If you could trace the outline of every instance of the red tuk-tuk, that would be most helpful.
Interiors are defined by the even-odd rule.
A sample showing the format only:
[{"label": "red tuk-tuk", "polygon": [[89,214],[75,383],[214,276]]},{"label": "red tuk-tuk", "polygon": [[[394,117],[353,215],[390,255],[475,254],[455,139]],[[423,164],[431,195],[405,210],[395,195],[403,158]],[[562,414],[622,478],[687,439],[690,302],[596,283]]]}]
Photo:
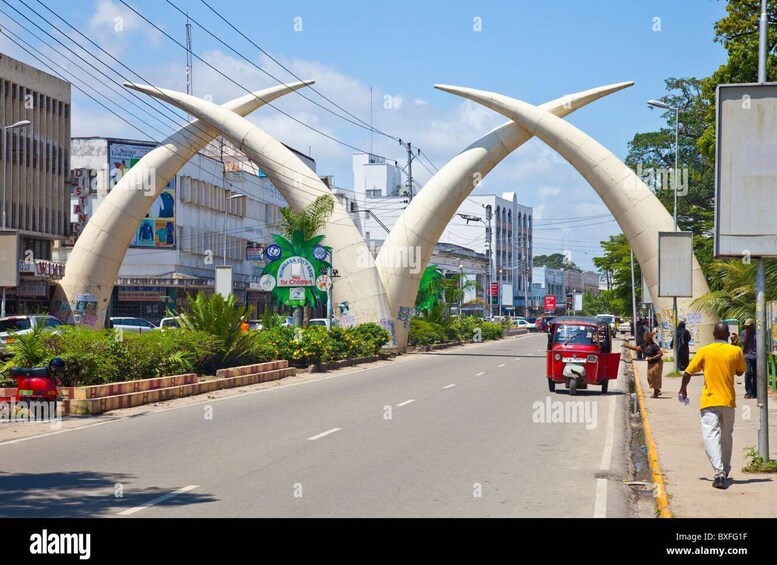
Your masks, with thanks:
[{"label": "red tuk-tuk", "polygon": [[612,338],[608,324],[594,317],[568,316],[561,316],[548,321],[551,328],[548,335],[548,344],[546,368],[549,390],[554,393],[557,383],[564,383],[569,390],[569,395],[575,395],[579,389],[587,389],[589,384],[601,386],[601,393],[607,393],[609,380],[617,378],[621,353],[612,353]]}]

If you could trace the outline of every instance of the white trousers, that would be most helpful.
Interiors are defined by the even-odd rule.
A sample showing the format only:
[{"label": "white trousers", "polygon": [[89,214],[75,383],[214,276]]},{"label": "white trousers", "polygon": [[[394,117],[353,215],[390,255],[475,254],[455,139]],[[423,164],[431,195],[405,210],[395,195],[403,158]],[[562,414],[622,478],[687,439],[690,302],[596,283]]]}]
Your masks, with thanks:
[{"label": "white trousers", "polygon": [[733,440],[733,434],[735,418],[735,408],[718,406],[701,409],[701,426],[705,449],[706,453],[713,468],[715,477],[726,477],[731,469],[731,459]]}]

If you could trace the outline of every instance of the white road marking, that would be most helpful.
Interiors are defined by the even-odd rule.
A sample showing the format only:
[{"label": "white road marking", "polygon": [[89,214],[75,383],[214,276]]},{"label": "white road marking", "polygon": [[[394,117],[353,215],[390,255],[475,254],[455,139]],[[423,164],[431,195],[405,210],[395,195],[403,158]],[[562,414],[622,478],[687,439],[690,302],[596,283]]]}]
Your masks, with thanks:
[{"label": "white road marking", "polygon": [[455,382],[454,384],[450,384],[443,387],[441,388],[445,389],[448,389],[456,386]]},{"label": "white road marking", "polygon": [[536,351],[540,352],[544,350],[543,349],[541,348]]},{"label": "white road marking", "polygon": [[149,507],[174,497],[192,490],[198,488],[198,485],[189,485],[173,492],[166,494],[141,505],[136,507],[121,511],[117,515],[126,516],[136,513]]},{"label": "white road marking", "polygon": [[600,467],[602,471],[610,471],[614,439],[615,413],[615,397],[613,396],[607,404],[609,405],[609,414],[608,416],[604,450],[602,456]]},{"label": "white road marking", "polygon": [[480,372],[475,375],[476,376],[480,376],[486,373],[484,372]]},{"label": "white road marking", "polygon": [[500,368],[505,366],[505,364],[503,363],[498,366]]},{"label": "white road marking", "polygon": [[401,407],[409,404],[415,402],[415,399],[410,399],[396,405],[396,407]]},{"label": "white road marking", "polygon": [[522,358],[518,357],[513,360],[515,361],[520,361],[521,359]]},{"label": "white road marking", "polygon": [[608,479],[598,478],[597,479],[594,513],[593,518],[606,518],[606,513],[607,493]]},{"label": "white road marking", "polygon": [[[119,422],[138,416],[150,416],[155,414],[186,409],[201,405],[244,398],[256,394],[268,393],[294,387],[307,385],[333,379],[351,376],[357,376],[366,372],[384,369],[386,365],[371,367],[366,367],[357,371],[351,371],[299,382],[292,382],[285,384],[246,392],[240,395],[235,395],[212,399],[206,399],[188,404],[153,410],[132,415],[115,418],[105,421],[25,437],[11,440],[0,441],[0,447],[43,438],[70,432],[88,429],[97,426]],[[511,338],[512,342],[532,338],[536,334],[528,334]],[[494,341],[485,341],[478,344],[466,344],[473,348],[486,345],[494,345]],[[419,355],[416,359],[408,360],[408,363],[430,359],[433,357]],[[193,395],[186,398],[192,398],[204,395]]]},{"label": "white road marking", "polygon": [[342,428],[333,428],[331,429],[326,431],[308,438],[306,439],[313,441],[321,438],[336,432],[342,430]]}]

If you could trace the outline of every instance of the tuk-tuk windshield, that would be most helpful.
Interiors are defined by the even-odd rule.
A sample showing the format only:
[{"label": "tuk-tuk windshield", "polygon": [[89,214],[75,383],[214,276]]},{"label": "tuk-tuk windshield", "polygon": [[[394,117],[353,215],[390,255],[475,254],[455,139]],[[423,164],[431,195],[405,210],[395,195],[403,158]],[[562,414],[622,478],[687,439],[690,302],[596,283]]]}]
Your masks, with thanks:
[{"label": "tuk-tuk windshield", "polygon": [[596,326],[575,324],[558,324],[555,329],[553,343],[565,345],[573,344],[578,345],[598,345],[598,332]]}]

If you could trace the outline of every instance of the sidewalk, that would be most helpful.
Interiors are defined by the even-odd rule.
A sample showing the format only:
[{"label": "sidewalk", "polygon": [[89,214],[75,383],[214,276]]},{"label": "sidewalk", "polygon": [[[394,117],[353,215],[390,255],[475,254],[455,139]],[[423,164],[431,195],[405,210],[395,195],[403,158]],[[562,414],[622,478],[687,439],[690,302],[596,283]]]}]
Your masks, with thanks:
[{"label": "sidewalk", "polygon": [[[703,383],[702,375],[694,376],[688,387],[690,404],[686,406],[676,399],[682,379],[665,377],[674,370],[673,362],[665,362],[662,395],[656,399],[650,397],[652,392],[647,383],[647,364],[643,361],[635,361],[636,372],[641,381],[647,413],[658,452],[659,461],[664,474],[671,512],[676,517],[774,517],[777,513],[777,474],[754,474],[741,472],[746,463],[745,450],[751,446],[756,446],[759,423],[759,410],[755,400],[744,400],[744,384],[736,384],[737,404],[731,473],[728,490],[712,489],[713,472],[705,453],[701,434],[699,398]],[[770,457],[777,460],[777,395],[771,393],[769,400]],[[744,383],[744,377],[738,378],[737,383]]]}]

